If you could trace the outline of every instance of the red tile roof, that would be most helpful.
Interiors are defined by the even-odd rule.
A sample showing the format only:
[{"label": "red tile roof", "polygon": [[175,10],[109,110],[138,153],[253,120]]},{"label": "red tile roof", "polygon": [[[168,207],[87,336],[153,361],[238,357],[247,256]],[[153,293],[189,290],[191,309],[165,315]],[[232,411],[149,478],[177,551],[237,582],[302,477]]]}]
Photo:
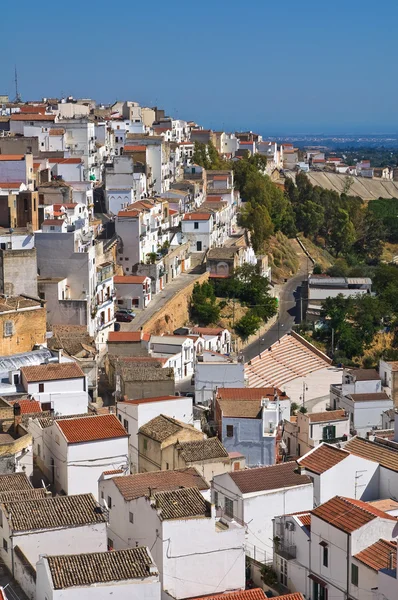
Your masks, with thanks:
[{"label": "red tile roof", "polygon": [[369,546],[354,556],[357,560],[363,563],[375,571],[385,568],[389,568],[391,555],[392,553],[393,561],[392,568],[397,569],[397,543],[395,542],[381,539]]},{"label": "red tile roof", "polygon": [[188,213],[184,215],[183,220],[185,221],[204,220],[209,220],[211,216],[211,213]]},{"label": "red tile roof", "polygon": [[171,400],[178,400],[182,398],[184,398],[184,396],[178,396],[166,395],[164,396],[160,396],[148,398],[136,399],[128,399],[118,403],[119,404],[124,404],[122,403],[136,405],[149,403],[166,401]]},{"label": "red tile roof", "polygon": [[321,474],[333,467],[349,456],[349,452],[327,444],[321,444],[308,454],[297,460],[297,463],[301,466],[317,474]]},{"label": "red tile roof", "polygon": [[67,157],[65,158],[52,158],[48,159],[50,164],[78,164],[82,163],[82,159],[78,158],[75,158]]},{"label": "red tile roof", "polygon": [[279,389],[270,387],[264,388],[217,388],[217,397],[223,400],[236,400],[240,401],[249,400],[260,400],[263,398],[274,398],[275,392],[279,396],[288,399],[287,395],[283,396],[283,392]]},{"label": "red tile roof", "polygon": [[385,468],[398,473],[398,452],[397,448],[377,441],[373,441],[358,437],[354,437],[345,444],[345,450],[355,455],[378,463]]},{"label": "red tile roof", "polygon": [[74,362],[68,362],[64,363],[54,363],[32,366],[21,367],[21,372],[24,376],[27,382],[30,383],[54,380],[67,379],[72,379],[81,378],[85,376],[82,370],[78,364]]},{"label": "red tile roof", "polygon": [[53,205],[53,209],[56,211],[61,211],[59,210],[63,207],[69,209],[74,209],[77,205],[77,203],[67,203],[63,204],[55,204]]},{"label": "red tile roof", "polygon": [[163,471],[155,471],[124,476],[122,477],[114,477],[113,481],[125,500],[132,500],[139,497],[148,496],[154,492],[177,490],[181,488],[185,488],[196,487],[200,490],[208,490],[209,486],[199,473],[194,467],[189,467],[184,469]]},{"label": "red tile roof", "polygon": [[267,598],[264,591],[260,588],[253,588],[253,589],[238,591],[224,593],[218,594],[199,597],[194,600],[263,600]]},{"label": "red tile roof", "polygon": [[145,152],[147,148],[147,146],[143,145],[125,145],[124,147],[124,151],[127,152],[135,152],[133,151],[140,152]]},{"label": "red tile roof", "polygon": [[120,474],[124,472],[123,469],[113,469],[115,470],[111,470],[105,471],[102,473],[105,475],[113,475]]},{"label": "red tile roof", "polygon": [[117,216],[120,217],[128,218],[135,217],[139,216],[139,211],[135,210],[121,210],[123,211],[119,211]]},{"label": "red tile roof", "polygon": [[316,423],[333,421],[347,419],[349,418],[344,409],[340,409],[342,410],[327,411],[316,413],[308,413],[309,421],[312,423]]},{"label": "red tile roof", "polygon": [[20,399],[22,400],[17,400],[9,401],[9,403],[13,406],[18,403],[21,409],[21,414],[30,414],[43,412],[42,411],[41,405],[39,401],[26,399]]},{"label": "red tile roof", "polygon": [[335,497],[317,507],[312,511],[312,515],[321,519],[336,528],[347,533],[351,533],[377,518],[380,518],[392,521],[397,521],[397,518],[388,514],[365,502],[338,496]]},{"label": "red tile roof", "polygon": [[114,331],[115,332],[110,332],[108,338],[108,342],[114,343],[117,342],[130,342],[135,343],[141,341],[141,331],[134,332]]},{"label": "red tile roof", "polygon": [[295,461],[290,461],[276,465],[247,469],[230,473],[230,476],[243,494],[249,493],[297,486],[312,483],[309,477],[296,473],[297,465]]},{"label": "red tile roof", "polygon": [[44,114],[46,110],[46,106],[44,105],[25,105],[20,107],[20,113],[27,114]]},{"label": "red tile roof", "polygon": [[9,154],[0,154],[0,161],[20,161],[25,160],[25,155],[23,154],[17,154],[13,155]]},{"label": "red tile roof", "polygon": [[117,284],[142,284],[146,282],[147,276],[129,275],[131,276],[114,276],[114,283]]},{"label": "red tile roof", "polygon": [[0,188],[5,189],[19,189],[22,183],[23,182],[0,182]]},{"label": "red tile roof", "polygon": [[35,114],[15,113],[10,116],[10,120],[13,121],[55,121],[55,115]]},{"label": "red tile roof", "polygon": [[298,592],[293,592],[295,593],[292,593],[280,596],[277,597],[276,600],[305,600],[305,598],[302,594]]},{"label": "red tile roof", "polygon": [[[43,228],[43,225],[49,225],[53,226],[56,225],[60,225],[60,226],[64,223],[64,219],[45,219],[45,221],[43,221],[42,226]],[[55,211],[56,214],[59,211]]]},{"label": "red tile roof", "polygon": [[192,333],[203,334],[201,335],[217,336],[221,334],[226,329],[219,327],[221,328],[200,327],[195,327],[193,328],[192,329]]},{"label": "red tile roof", "polygon": [[107,415],[98,415],[76,418],[57,420],[56,425],[60,428],[68,443],[80,443],[125,437],[129,436],[117,417],[113,414]]}]

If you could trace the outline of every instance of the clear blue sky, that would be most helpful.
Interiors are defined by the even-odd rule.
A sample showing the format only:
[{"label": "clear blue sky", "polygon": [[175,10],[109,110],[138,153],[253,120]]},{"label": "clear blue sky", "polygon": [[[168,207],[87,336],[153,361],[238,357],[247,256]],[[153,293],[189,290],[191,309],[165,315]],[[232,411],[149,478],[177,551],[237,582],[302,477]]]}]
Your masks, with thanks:
[{"label": "clear blue sky", "polygon": [[174,116],[193,120],[213,128],[258,130],[262,133],[331,132],[397,132],[398,126],[397,33],[398,1],[384,0],[378,4],[367,0],[324,2],[317,0],[278,2],[274,0],[204,0],[197,2],[179,0],[139,2],[135,1],[70,0],[66,3],[36,3],[29,0],[5,2],[1,9],[2,20],[0,74],[0,92],[14,96],[14,62],[18,68],[20,92],[24,100],[69,94],[94,98],[98,101],[109,102],[119,99],[137,100],[144,105],[158,105]]}]

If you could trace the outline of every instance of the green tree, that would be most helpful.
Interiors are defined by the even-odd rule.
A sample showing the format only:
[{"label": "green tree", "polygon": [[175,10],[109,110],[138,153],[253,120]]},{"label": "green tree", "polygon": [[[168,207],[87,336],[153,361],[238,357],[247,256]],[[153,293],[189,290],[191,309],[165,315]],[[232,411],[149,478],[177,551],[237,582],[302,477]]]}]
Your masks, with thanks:
[{"label": "green tree", "polygon": [[201,284],[195,282],[191,298],[190,306],[191,318],[199,323],[199,324],[204,326],[218,322],[220,315],[220,310],[215,297],[214,288],[208,281]]},{"label": "green tree", "polygon": [[330,234],[330,243],[336,254],[338,256],[347,252],[350,248],[355,240],[355,231],[347,211],[342,209],[338,209],[333,222]]},{"label": "green tree", "polygon": [[235,331],[242,339],[246,339],[255,333],[259,328],[263,319],[254,313],[254,312],[250,310],[235,324]]}]

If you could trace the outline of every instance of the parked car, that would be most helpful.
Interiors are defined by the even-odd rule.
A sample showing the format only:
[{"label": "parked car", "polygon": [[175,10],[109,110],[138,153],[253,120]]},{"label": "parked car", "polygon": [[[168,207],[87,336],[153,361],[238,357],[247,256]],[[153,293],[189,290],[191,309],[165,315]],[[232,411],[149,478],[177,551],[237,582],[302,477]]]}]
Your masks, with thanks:
[{"label": "parked car", "polygon": [[135,317],[126,312],[117,311],[115,314],[116,321],[119,322],[131,322],[134,318]]},{"label": "parked car", "polygon": [[135,318],[136,314],[131,309],[119,308],[118,308],[117,312],[122,313],[128,314],[134,318]]}]

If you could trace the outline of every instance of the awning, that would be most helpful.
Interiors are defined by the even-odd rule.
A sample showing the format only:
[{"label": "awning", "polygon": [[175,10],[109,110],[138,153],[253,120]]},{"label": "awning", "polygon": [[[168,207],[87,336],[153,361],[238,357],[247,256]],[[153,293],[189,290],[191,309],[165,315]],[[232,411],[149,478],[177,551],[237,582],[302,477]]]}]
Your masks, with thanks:
[{"label": "awning", "polygon": [[310,579],[316,583],[317,583],[322,587],[326,588],[327,586],[327,584],[321,580],[321,579],[316,576],[312,574],[311,574],[307,577]]}]

